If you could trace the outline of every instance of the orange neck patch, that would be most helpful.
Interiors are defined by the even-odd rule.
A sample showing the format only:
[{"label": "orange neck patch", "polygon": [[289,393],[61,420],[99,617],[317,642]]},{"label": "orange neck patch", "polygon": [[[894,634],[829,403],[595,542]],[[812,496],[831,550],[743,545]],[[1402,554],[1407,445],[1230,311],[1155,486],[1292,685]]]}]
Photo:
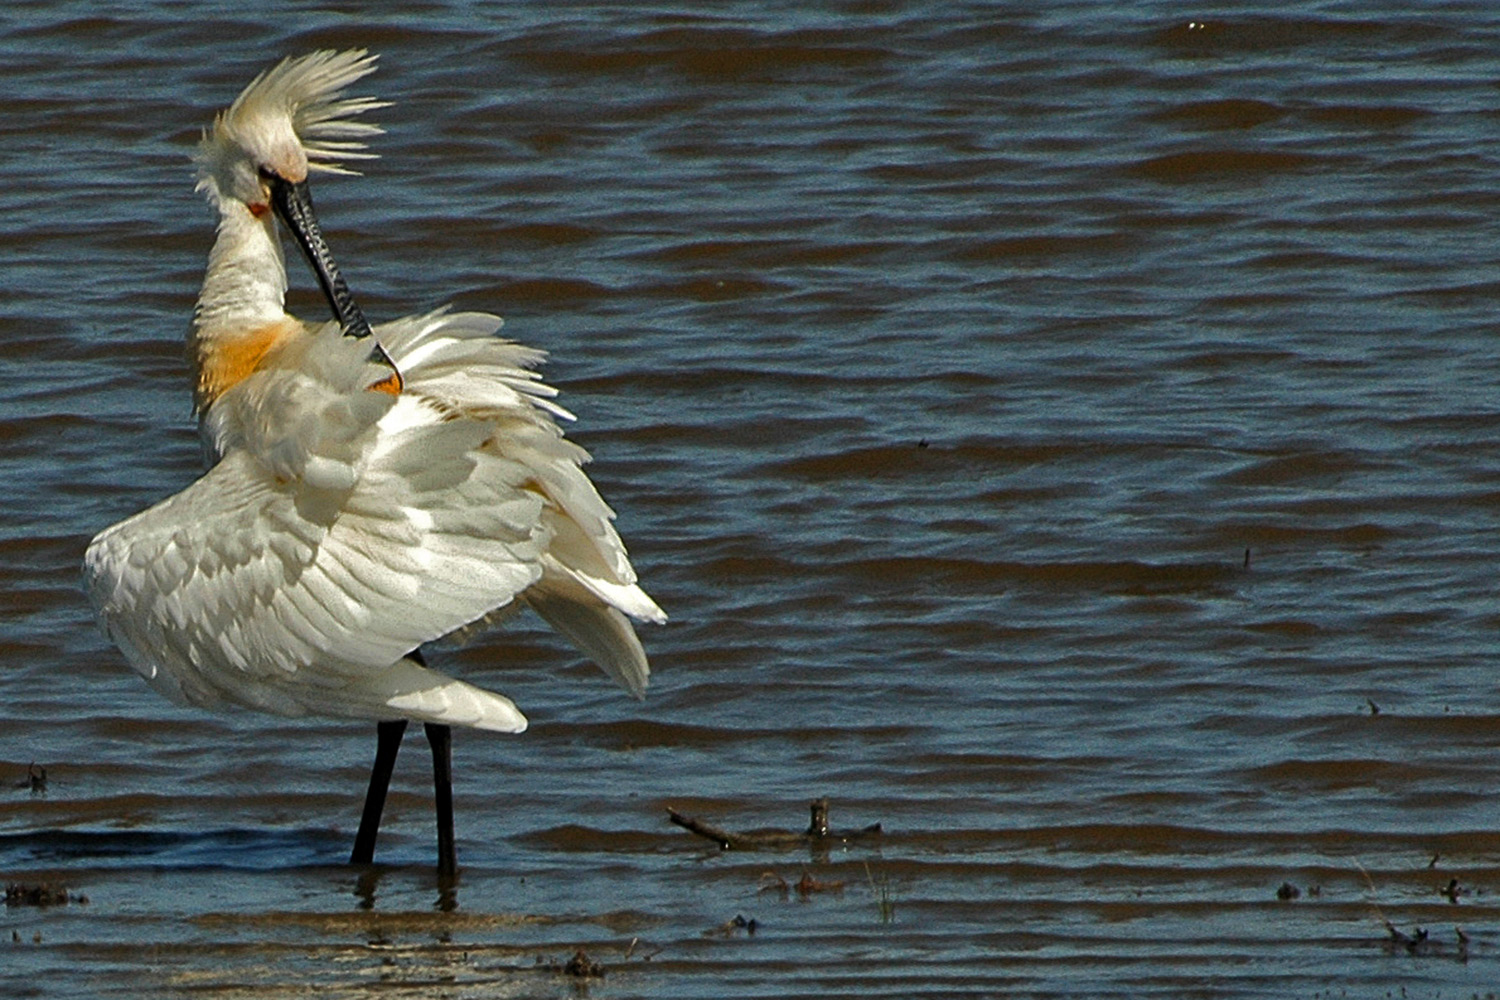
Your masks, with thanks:
[{"label": "orange neck patch", "polygon": [[195,393],[195,408],[200,413],[206,410],[219,396],[262,366],[270,355],[290,340],[304,332],[302,324],[290,316],[261,326],[234,333],[220,333],[208,338],[199,337],[196,331],[190,343],[190,359],[196,366]]}]

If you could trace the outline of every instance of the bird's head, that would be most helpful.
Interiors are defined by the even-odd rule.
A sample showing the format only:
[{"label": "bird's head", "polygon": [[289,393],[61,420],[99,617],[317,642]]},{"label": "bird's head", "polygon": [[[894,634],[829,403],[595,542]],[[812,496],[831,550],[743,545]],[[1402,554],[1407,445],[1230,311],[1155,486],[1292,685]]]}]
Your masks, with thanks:
[{"label": "bird's head", "polygon": [[273,210],[296,240],[314,270],[331,309],[347,336],[364,337],[372,332],[340,274],[317,223],[307,179],[310,172],[352,173],[344,161],[373,158],[361,140],[382,130],[354,117],[387,104],[368,98],[343,98],[344,88],[373,71],[376,57],[363,50],[325,51],[283,61],[255,78],[204,134],[198,149],[199,185],[219,207],[222,216],[231,221],[243,211],[271,226],[268,216]]},{"label": "bird's head", "polygon": [[271,188],[277,183],[302,184],[311,172],[352,173],[345,161],[374,158],[361,140],[382,131],[376,126],[353,118],[387,103],[367,98],[342,98],[344,89],[374,70],[376,57],[361,49],[341,52],[323,51],[285,60],[255,78],[204,134],[198,148],[199,186],[226,210],[225,201],[238,202],[259,217],[274,205]]}]

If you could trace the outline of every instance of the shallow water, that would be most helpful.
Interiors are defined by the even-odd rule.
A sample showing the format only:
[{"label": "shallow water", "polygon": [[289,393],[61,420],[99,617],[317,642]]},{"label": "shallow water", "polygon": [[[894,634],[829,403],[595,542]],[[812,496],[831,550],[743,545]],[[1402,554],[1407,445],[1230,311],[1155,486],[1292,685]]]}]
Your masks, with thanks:
[{"label": "shallow water", "polygon": [[[1500,13],[1483,3],[1391,4],[958,3],[474,5],[436,0],[391,16],[298,4],[277,18],[222,3],[15,3],[0,18],[0,380],[0,469],[12,498],[0,530],[0,876],[65,885],[88,902],[0,910],[0,980],[9,996],[1214,996],[1474,996],[1500,984],[1500,728],[1493,540],[1500,497],[1500,363],[1492,323],[1500,276]],[[200,468],[180,348],[213,227],[186,160],[199,129],[258,71],[285,53],[356,44],[384,54],[368,91],[394,101],[367,175],[318,183],[323,227],[372,320],[453,303],[506,315],[508,334],[543,349],[646,584],[673,620],[644,634],[655,671],[649,699],[635,704],[531,619],[437,656],[447,668],[512,695],[534,723],[522,738],[455,734],[460,881],[435,879],[425,749],[414,732],[400,764],[374,870],[344,867],[373,745],[373,727],[179,711],[150,693],[95,631],[76,579],[91,534],[188,483]],[[878,840],[727,853],[667,822],[667,805],[733,829],[803,826],[809,799],[829,796],[835,828],[883,824]],[[580,948],[605,974],[580,978],[564,968]],[[296,308],[322,308],[300,271]],[[46,767],[45,792],[24,787],[31,762]]]}]

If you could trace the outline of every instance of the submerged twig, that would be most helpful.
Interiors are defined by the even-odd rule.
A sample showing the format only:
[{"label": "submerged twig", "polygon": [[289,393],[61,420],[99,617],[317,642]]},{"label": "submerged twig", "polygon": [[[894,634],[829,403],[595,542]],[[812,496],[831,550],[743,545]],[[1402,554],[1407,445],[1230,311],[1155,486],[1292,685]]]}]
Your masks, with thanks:
[{"label": "submerged twig", "polygon": [[47,788],[47,773],[45,768],[34,761],[29,764],[26,778],[16,783],[13,787],[28,789],[34,794],[44,793]]},{"label": "submerged twig", "polygon": [[895,918],[895,901],[886,875],[883,871],[878,882],[867,861],[864,866],[871,889],[876,898],[881,922],[887,924],[893,922]]}]

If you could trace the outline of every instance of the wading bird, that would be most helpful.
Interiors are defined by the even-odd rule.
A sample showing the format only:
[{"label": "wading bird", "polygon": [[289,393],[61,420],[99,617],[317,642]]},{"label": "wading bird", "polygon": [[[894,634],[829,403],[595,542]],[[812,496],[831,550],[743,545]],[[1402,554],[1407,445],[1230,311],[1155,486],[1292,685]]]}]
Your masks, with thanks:
[{"label": "wading bird", "polygon": [[[496,336],[501,320],[486,314],[439,311],[369,327],[320,233],[307,185],[310,172],[351,173],[345,162],[372,157],[362,140],[380,130],[356,118],[383,103],[342,94],[374,68],[374,57],[360,50],[290,58],[256,78],[205,132],[197,153],[199,186],[219,212],[218,228],[188,339],[196,412],[212,467],[187,489],[98,534],[85,555],[85,582],[103,627],[134,668],[171,700],[210,709],[237,706],[288,716],[321,715],[377,721],[378,749],[351,861],[370,862],[396,752],[409,719],[423,720],[433,753],[440,871],[454,872],[449,726],[519,733],[527,720],[510,700],[428,668],[420,646],[504,610],[529,605],[635,696],[644,695],[647,660],[628,617],[660,623],[666,616],[639,587],[607,507],[581,469],[588,455],[564,437],[554,418],[568,417],[533,370],[542,353]],[[284,311],[287,276],[277,226],[278,218],[306,255],[334,314],[333,322],[306,323]]]}]

